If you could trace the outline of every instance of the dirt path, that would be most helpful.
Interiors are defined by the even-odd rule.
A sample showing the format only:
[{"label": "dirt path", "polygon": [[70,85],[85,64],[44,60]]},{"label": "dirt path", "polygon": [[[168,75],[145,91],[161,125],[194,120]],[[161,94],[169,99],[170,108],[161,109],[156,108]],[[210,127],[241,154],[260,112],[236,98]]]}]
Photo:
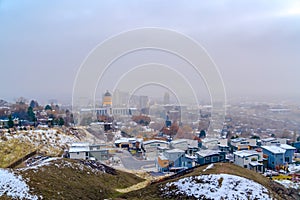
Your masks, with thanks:
[{"label": "dirt path", "polygon": [[117,189],[115,190],[121,193],[126,193],[137,190],[147,187],[153,181],[155,181],[160,179],[164,176],[157,177],[154,177],[149,174],[145,172],[139,172],[126,170],[126,171],[134,174],[146,180],[144,181],[139,183],[126,188],[121,189]]}]

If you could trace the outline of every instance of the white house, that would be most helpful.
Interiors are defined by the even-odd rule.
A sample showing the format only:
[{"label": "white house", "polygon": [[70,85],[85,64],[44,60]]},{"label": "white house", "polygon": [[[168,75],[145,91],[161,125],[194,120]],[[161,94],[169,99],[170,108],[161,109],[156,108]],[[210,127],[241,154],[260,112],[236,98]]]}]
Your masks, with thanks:
[{"label": "white house", "polygon": [[89,152],[90,148],[89,147],[89,143],[73,143],[70,148],[69,150],[69,154],[71,159],[88,159],[89,157]]},{"label": "white house", "polygon": [[170,142],[170,147],[173,149],[180,149],[186,151],[188,148],[188,143],[187,139],[176,139],[178,140],[174,140]]},{"label": "white house", "polygon": [[142,147],[143,147],[145,151],[145,155],[147,159],[151,160],[155,160],[157,158],[158,154],[158,147],[163,148],[167,148],[169,145],[169,143],[165,141],[161,140],[148,140],[143,142]]},{"label": "white house", "polygon": [[230,144],[233,148],[235,150],[249,150],[255,148],[257,146],[257,142],[256,139],[242,138],[235,138],[237,139],[232,139],[230,143]]},{"label": "white house", "polygon": [[259,172],[264,172],[264,168],[262,163],[263,161],[263,153],[261,149],[256,149],[258,150],[243,150],[234,152],[234,164],[238,165],[245,168]]},{"label": "white house", "polygon": [[287,143],[287,139],[285,138],[264,138],[266,139],[261,139],[261,146],[270,146],[278,144],[285,144]]},{"label": "white house", "polygon": [[107,160],[108,158],[109,151],[105,148],[101,148],[101,145],[90,145],[89,143],[85,143],[81,142],[83,143],[73,143],[70,148],[69,151],[69,157],[72,159],[81,159],[88,160],[86,159],[101,160]]}]

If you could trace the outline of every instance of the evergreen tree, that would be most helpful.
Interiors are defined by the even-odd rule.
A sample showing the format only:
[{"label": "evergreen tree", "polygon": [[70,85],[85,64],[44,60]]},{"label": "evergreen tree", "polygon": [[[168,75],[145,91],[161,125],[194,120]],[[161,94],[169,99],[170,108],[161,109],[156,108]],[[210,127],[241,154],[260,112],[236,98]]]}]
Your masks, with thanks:
[{"label": "evergreen tree", "polygon": [[52,107],[50,105],[46,105],[45,108],[45,110],[52,110]]},{"label": "evergreen tree", "polygon": [[36,121],[36,117],[34,111],[33,113],[33,108],[30,106],[29,105],[27,112],[28,117],[29,121],[34,122]]},{"label": "evergreen tree", "polygon": [[14,126],[14,121],[13,123],[12,115],[9,115],[8,118],[8,127],[11,128]]},{"label": "evergreen tree", "polygon": [[64,124],[65,123],[63,118],[61,116],[58,120],[58,124],[59,126],[63,126]]}]

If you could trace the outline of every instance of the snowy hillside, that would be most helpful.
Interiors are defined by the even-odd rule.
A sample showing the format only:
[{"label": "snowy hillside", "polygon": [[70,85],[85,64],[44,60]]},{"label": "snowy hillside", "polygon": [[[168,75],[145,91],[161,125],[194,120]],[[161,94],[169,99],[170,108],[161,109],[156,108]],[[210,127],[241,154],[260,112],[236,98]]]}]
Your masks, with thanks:
[{"label": "snowy hillside", "polygon": [[164,197],[176,197],[184,196],[197,198],[204,199],[212,199],[216,200],[227,199],[238,199],[242,200],[253,199],[272,199],[269,195],[268,190],[263,186],[251,180],[241,177],[233,175],[225,174],[212,174],[208,175],[193,176],[187,178],[183,178],[177,181],[167,183],[164,187],[160,187]]},{"label": "snowy hillside", "polygon": [[29,188],[25,181],[23,180],[21,176],[18,176],[12,173],[11,171],[3,169],[0,168],[0,197],[5,194],[9,197],[13,198],[22,199],[37,199],[39,198],[35,195],[31,195],[29,191]]},{"label": "snowy hillside", "polygon": [[41,151],[45,151],[51,154],[54,153],[54,154],[61,150],[61,149],[66,148],[66,145],[74,142],[79,141],[79,139],[73,135],[67,134],[61,131],[54,129],[39,129],[37,130],[19,131],[10,133],[8,132],[4,133],[2,138],[0,139],[0,143],[5,137],[5,142],[15,139],[17,139],[20,141],[29,143],[34,145],[37,147],[42,147]]}]

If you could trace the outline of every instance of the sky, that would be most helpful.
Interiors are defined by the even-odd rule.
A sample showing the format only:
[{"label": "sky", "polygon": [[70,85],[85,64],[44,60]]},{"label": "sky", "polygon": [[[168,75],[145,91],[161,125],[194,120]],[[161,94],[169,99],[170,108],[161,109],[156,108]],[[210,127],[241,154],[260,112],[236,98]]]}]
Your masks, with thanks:
[{"label": "sky", "polygon": [[22,96],[28,99],[36,99],[45,103],[50,99],[56,99],[66,102],[71,102],[74,81],[78,70],[83,61],[96,46],[108,38],[121,32],[144,27],[156,27],[174,30],[191,37],[204,47],[219,69],[225,86],[228,99],[244,97],[267,98],[300,98],[300,1],[294,0],[269,1],[265,0],[248,0],[177,1],[118,0],[96,1],[68,1],[64,0],[32,1],[0,0],[0,63],[1,71],[0,98],[10,101]]}]

